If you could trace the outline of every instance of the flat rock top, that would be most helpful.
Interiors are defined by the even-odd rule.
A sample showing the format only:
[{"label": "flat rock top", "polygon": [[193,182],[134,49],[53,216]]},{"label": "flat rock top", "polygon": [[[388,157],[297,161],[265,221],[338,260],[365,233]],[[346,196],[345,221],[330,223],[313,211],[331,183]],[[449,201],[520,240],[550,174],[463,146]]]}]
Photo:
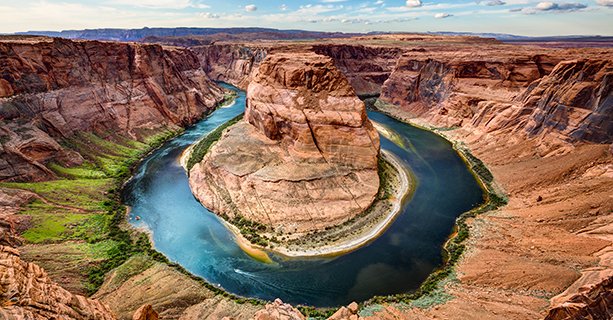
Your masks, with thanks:
[{"label": "flat rock top", "polygon": [[278,52],[270,55],[262,62],[256,75],[254,81],[264,86],[269,86],[277,88],[309,90],[310,94],[325,92],[330,95],[337,96],[355,96],[355,93],[347,80],[335,66],[331,58],[308,51],[298,52]]},{"label": "flat rock top", "polygon": [[259,180],[273,182],[281,180],[294,181],[310,180],[347,174],[348,170],[334,167],[326,162],[321,157],[306,159],[298,159],[292,156],[282,145],[279,141],[270,140],[253,126],[245,122],[241,121],[227,130],[219,141],[223,143],[216,144],[209,154],[207,161],[212,166],[218,167],[237,176],[253,175]]}]

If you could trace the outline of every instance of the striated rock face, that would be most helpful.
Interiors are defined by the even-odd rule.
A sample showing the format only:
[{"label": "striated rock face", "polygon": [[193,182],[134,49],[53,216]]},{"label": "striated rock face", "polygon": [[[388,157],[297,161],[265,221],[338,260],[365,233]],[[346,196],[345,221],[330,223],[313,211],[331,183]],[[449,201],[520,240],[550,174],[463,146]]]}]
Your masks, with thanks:
[{"label": "striated rock face", "polygon": [[79,132],[93,132],[101,135],[118,134],[135,139],[143,139],[163,129],[177,129],[193,122],[212,109],[216,102],[222,99],[223,91],[211,81],[202,70],[197,56],[189,50],[164,48],[158,45],[146,45],[89,41],[74,41],[59,39],[36,38],[35,40],[0,40],[0,129],[0,180],[46,180],[54,175],[44,165],[52,160],[68,166],[78,164],[83,160],[81,156],[61,146],[56,141],[68,138]]},{"label": "striated rock face", "polygon": [[601,282],[596,284],[573,296],[567,301],[549,310],[548,314],[544,320],[563,320],[586,319],[611,319],[613,316],[613,277],[609,277]]},{"label": "striated rock face", "polygon": [[190,170],[190,184],[196,197],[208,208],[231,219],[240,216],[260,223],[280,232],[304,233],[344,222],[367,209],[375,198],[379,185],[377,166],[379,151],[379,136],[366,115],[364,104],[357,97],[346,79],[335,67],[330,58],[309,52],[271,54],[262,63],[256,76],[249,86],[245,120],[228,129],[201,162]]},{"label": "striated rock face", "polygon": [[587,141],[601,143],[613,143],[613,99],[611,94],[612,60],[606,57],[596,59],[597,54],[587,51],[583,53],[569,52],[582,59],[560,62],[562,53],[535,54],[529,49],[518,47],[516,53],[485,47],[481,52],[468,53],[464,51],[435,53],[424,51],[406,53],[399,59],[395,69],[382,88],[381,101],[401,107],[409,115],[422,118],[438,126],[453,127],[466,127],[488,133],[497,131],[514,132],[513,136],[546,136],[547,140],[574,141]]},{"label": "striated rock face", "polygon": [[192,48],[200,59],[203,67],[207,74],[211,79],[230,83],[245,90],[260,63],[267,55],[268,48],[255,46],[247,46],[231,44],[221,45],[215,45],[196,47]]},{"label": "striated rock face", "polygon": [[477,54],[464,54],[458,53],[436,54],[425,50],[407,53],[399,59],[395,69],[382,88],[381,97],[382,101],[394,104],[410,110],[414,115],[421,115],[425,113],[437,114],[444,118],[455,118],[458,123],[463,119],[472,117],[475,112],[474,108],[479,102],[488,100],[497,101],[510,100],[522,89],[534,80],[538,79],[550,71],[557,62],[556,58],[545,56],[527,54],[514,56],[507,53],[498,56],[494,54],[481,57]]},{"label": "striated rock face", "polygon": [[111,320],[115,318],[108,307],[97,301],[81,296],[72,294],[50,280],[44,270],[37,265],[22,261],[17,250],[6,246],[0,246],[0,318],[5,319],[90,319]]},{"label": "striated rock face", "polygon": [[530,118],[525,128],[530,135],[537,135],[553,131],[576,140],[600,143],[613,143],[613,60],[593,60],[584,60],[566,61],[558,64],[550,74],[532,83],[518,99],[521,103],[525,113],[531,111]]},{"label": "striated rock face", "polygon": [[399,48],[387,47],[372,47],[360,45],[338,44],[340,45],[329,44],[325,45],[316,45],[312,47],[314,52],[331,57],[337,67],[347,78],[358,95],[378,95],[381,91],[381,87],[388,78],[393,70],[397,60],[401,55],[403,50]]}]

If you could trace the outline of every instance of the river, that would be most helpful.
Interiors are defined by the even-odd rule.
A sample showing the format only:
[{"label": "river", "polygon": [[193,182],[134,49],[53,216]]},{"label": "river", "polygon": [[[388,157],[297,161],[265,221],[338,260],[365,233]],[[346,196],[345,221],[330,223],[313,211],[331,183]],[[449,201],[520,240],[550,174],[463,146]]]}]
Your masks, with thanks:
[{"label": "river", "polygon": [[484,194],[475,178],[449,142],[434,133],[405,124],[378,112],[368,112],[369,118],[384,126],[396,136],[393,142],[381,136],[381,147],[395,154],[413,173],[417,181],[416,189],[412,198],[404,204],[398,217],[385,233],[368,245],[348,254],[333,258],[288,259],[273,255],[274,264],[260,263],[246,255],[236,244],[230,231],[226,229],[217,216],[205,208],[193,197],[188,184],[188,177],[179,163],[180,154],[190,145],[212,130],[244,111],[246,94],[240,90],[236,101],[230,106],[217,109],[209,116],[188,129],[181,135],[169,141],[142,161],[123,191],[124,204],[133,207],[128,218],[133,227],[149,229],[156,249],[194,274],[234,294],[271,300],[279,297],[285,302],[323,307],[343,305],[353,301],[363,301],[373,296],[407,292],[416,289],[425,278],[442,263],[442,246],[452,231],[455,220],[459,215],[484,202]]}]

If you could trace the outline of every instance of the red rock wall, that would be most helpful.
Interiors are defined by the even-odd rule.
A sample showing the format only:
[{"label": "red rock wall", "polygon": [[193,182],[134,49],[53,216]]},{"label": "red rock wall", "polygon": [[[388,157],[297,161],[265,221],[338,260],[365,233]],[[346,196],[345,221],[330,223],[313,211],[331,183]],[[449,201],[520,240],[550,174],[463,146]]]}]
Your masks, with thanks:
[{"label": "red rock wall", "polygon": [[528,136],[542,136],[551,134],[564,141],[585,141],[601,143],[613,143],[613,99],[611,93],[613,72],[610,59],[584,59],[562,62],[555,56],[534,55],[496,56],[489,55],[473,57],[439,56],[429,57],[423,53],[406,53],[398,62],[395,69],[382,88],[381,101],[398,106],[413,116],[424,118],[437,125],[449,127],[460,126],[489,132],[503,130],[519,131]]},{"label": "red rock wall", "polygon": [[200,66],[199,58],[191,50],[164,48],[158,45],[147,45],[90,41],[74,41],[62,39],[35,41],[0,41],[0,122],[0,180],[46,180],[54,175],[45,167],[45,163],[52,160],[70,165],[69,160],[78,163],[82,160],[79,155],[63,148],[56,142],[82,131],[98,133],[105,136],[111,133],[123,135],[135,139],[142,139],[165,128],[176,129],[194,122],[212,109],[223,96],[223,90],[210,81]]}]

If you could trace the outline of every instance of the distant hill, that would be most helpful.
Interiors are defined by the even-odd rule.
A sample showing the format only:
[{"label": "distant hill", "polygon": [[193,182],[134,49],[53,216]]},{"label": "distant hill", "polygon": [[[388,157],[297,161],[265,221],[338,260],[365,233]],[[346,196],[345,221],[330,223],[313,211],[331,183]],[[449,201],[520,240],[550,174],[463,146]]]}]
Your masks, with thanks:
[{"label": "distant hill", "polygon": [[430,32],[430,34],[458,36],[476,36],[496,39],[505,42],[613,42],[613,36],[584,35],[554,36],[533,37],[499,33],[482,33],[460,32]]},{"label": "distant hill", "polygon": [[335,32],[321,32],[298,30],[283,30],[268,28],[192,28],[188,27],[172,28],[144,28],[140,29],[97,29],[75,30],[53,31],[35,31],[19,32],[14,34],[21,35],[38,35],[71,39],[98,40],[129,41],[140,41],[148,37],[178,37],[201,36],[207,36],[219,34],[234,35],[242,35],[241,38],[247,38],[246,34],[253,34],[252,40],[263,39],[271,39],[275,40],[286,39],[302,39],[325,38],[351,37],[358,34]]}]

